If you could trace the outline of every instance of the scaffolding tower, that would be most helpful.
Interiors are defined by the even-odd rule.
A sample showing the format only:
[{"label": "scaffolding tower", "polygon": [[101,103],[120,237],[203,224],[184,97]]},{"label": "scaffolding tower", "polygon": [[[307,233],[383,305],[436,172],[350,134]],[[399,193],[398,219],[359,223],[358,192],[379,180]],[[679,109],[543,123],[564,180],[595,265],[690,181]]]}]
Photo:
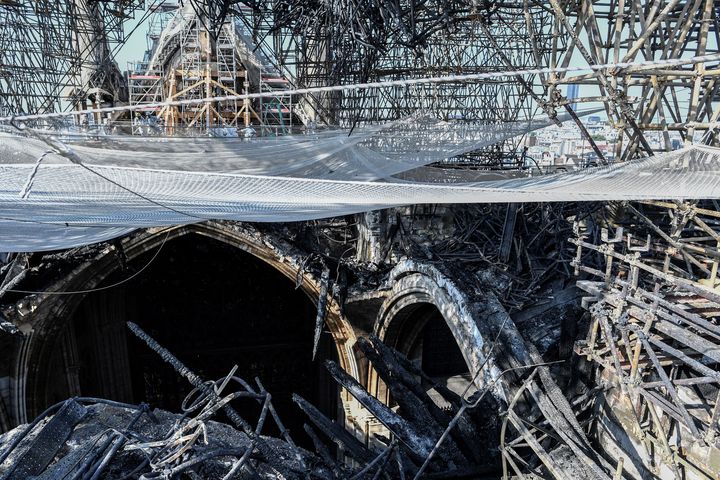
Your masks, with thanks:
[{"label": "scaffolding tower", "polygon": [[137,62],[129,65],[128,74],[129,104],[134,107],[132,111],[133,118],[131,122],[133,134],[140,135],[160,131],[162,126],[157,123],[158,118],[157,114],[161,109],[161,107],[149,105],[160,103],[164,100],[163,79],[163,70],[150,69],[147,62]]},{"label": "scaffolding tower", "polygon": [[219,25],[208,21],[192,4],[182,6],[176,5],[171,20],[166,20],[169,7],[158,13],[166,17],[164,31],[148,36],[150,48],[146,55],[148,72],[163,70],[164,98],[171,100],[191,100],[195,102],[165,108],[156,114],[171,134],[196,135],[236,135],[241,133],[245,135],[283,135],[292,133],[295,126],[303,123],[301,113],[294,111],[293,99],[287,95],[280,94],[253,101],[226,100],[202,102],[206,98],[261,92],[281,92],[293,86],[274,66],[264,53],[254,49],[250,33],[235,15],[223,15],[223,23]]}]

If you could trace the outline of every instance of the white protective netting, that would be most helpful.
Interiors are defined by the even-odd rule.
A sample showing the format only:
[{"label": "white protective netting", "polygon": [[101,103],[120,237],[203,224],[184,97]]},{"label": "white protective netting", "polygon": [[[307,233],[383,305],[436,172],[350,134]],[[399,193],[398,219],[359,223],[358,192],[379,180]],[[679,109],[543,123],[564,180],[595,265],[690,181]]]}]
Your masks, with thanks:
[{"label": "white protective netting", "polygon": [[[66,248],[110,239],[138,228],[192,223],[208,219],[226,219],[263,222],[296,221],[343,215],[387,207],[423,203],[473,203],[709,198],[720,198],[720,148],[694,147],[612,166],[531,178],[489,179],[468,183],[439,183],[393,180],[390,175],[443,159],[448,151],[470,151],[483,144],[469,132],[443,138],[433,145],[430,125],[413,147],[410,136],[387,136],[392,127],[362,133],[367,137],[336,154],[314,159],[298,169],[269,154],[266,166],[249,152],[248,143],[237,141],[217,149],[214,141],[144,140],[112,138],[99,141],[71,140],[73,150],[83,158],[87,169],[55,154],[47,154],[38,167],[37,160],[49,147],[36,139],[0,135],[0,251],[36,251]],[[315,141],[290,138],[266,145],[270,150],[293,145],[285,152],[301,163]],[[360,145],[373,153],[372,169],[361,159],[344,155]],[[342,140],[332,134],[322,134],[316,141],[337,146]],[[261,175],[235,172],[262,169],[273,174]],[[127,152],[140,152],[142,159],[136,159]],[[156,142],[165,142],[173,147],[167,150]],[[337,171],[343,171],[344,178],[336,179]]]},{"label": "white protective netting", "polygon": [[[201,138],[66,135],[58,137],[82,158],[86,164],[144,169],[159,169],[326,179],[372,181],[390,177],[395,174],[486,147],[553,124],[549,119],[500,124],[470,124],[442,121],[429,117],[411,117],[384,125],[356,129],[349,134],[347,130],[328,131],[304,135],[252,138]],[[48,150],[48,145],[39,140],[18,137],[10,131],[6,135],[0,134],[0,164],[33,163]],[[43,159],[42,164],[67,164],[69,160],[52,152]]]}]

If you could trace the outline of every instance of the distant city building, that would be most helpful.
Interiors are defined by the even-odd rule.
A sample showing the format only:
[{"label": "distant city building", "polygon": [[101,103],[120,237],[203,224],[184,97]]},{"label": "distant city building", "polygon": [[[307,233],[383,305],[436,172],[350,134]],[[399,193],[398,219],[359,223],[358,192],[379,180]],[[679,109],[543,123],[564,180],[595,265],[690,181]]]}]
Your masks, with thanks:
[{"label": "distant city building", "polygon": [[553,163],[554,163],[554,156],[551,152],[547,151],[546,151],[542,153],[541,161],[541,165],[549,165]]},{"label": "distant city building", "polygon": [[[567,88],[567,98],[570,100],[579,98],[579,94],[580,86],[577,84],[570,84]],[[569,107],[574,111],[578,110],[577,109],[577,103],[573,103],[569,105],[571,106]]]},{"label": "distant city building", "polygon": [[579,141],[575,140],[567,139],[561,142],[559,150],[559,155],[573,154],[577,150]]}]

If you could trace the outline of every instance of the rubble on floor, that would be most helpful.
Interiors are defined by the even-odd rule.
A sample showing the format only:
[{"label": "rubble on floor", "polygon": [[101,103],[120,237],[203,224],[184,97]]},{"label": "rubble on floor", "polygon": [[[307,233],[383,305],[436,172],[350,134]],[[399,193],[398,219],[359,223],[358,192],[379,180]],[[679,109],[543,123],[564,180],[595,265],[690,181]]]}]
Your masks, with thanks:
[{"label": "rubble on floor", "polygon": [[[498,473],[500,453],[490,440],[498,437],[500,425],[499,408],[492,391],[508,370],[479,390],[460,395],[434,382],[407,359],[372,336],[358,341],[358,346],[372,363],[391,394],[398,408],[390,408],[369,394],[365,388],[333,362],[326,362],[326,366],[338,383],[386,427],[386,434],[376,433],[371,441],[363,442],[339,423],[328,418],[302,397],[295,396],[294,400],[307,419],[305,431],[313,441],[315,453],[297,447],[272,405],[272,397],[257,378],[254,386],[234,375],[234,367],[224,379],[204,381],[135,324],[129,322],[128,327],[194,387],[184,400],[182,414],[95,398],[71,398],[50,408],[29,425],[21,426],[0,437],[0,478],[7,480],[30,478],[42,479],[207,478],[310,478],[325,479],[356,478],[480,478]],[[253,421],[244,417],[247,412],[235,408],[243,401],[255,401],[262,405],[259,416]],[[281,432],[277,438],[262,435],[266,422],[274,422]],[[433,395],[443,398],[443,409],[433,401]],[[527,371],[537,372],[535,365]]]}]

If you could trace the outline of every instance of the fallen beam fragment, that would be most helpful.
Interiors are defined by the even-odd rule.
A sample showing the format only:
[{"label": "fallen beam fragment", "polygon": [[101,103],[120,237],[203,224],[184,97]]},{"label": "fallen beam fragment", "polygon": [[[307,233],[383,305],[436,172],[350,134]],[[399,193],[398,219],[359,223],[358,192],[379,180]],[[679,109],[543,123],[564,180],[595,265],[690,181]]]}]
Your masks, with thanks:
[{"label": "fallen beam fragment", "polygon": [[405,445],[409,456],[420,460],[426,458],[432,449],[435,439],[429,437],[423,432],[418,430],[416,426],[401,417],[384,404],[370,394],[353,378],[332,361],[326,361],[325,364],[327,369],[340,385],[344,388],[366,408]]},{"label": "fallen beam fragment", "polygon": [[310,403],[297,394],[293,394],[293,400],[315,425],[334,442],[339,446],[345,449],[347,454],[359,462],[366,463],[372,461],[374,454],[363,444],[342,426],[329,419]]},{"label": "fallen beam fragment", "polygon": [[24,480],[38,475],[43,472],[69,437],[77,424],[89,413],[85,407],[73,399],[68,399],[52,418],[41,430],[22,454],[13,461],[13,466],[3,475],[2,480]]}]

